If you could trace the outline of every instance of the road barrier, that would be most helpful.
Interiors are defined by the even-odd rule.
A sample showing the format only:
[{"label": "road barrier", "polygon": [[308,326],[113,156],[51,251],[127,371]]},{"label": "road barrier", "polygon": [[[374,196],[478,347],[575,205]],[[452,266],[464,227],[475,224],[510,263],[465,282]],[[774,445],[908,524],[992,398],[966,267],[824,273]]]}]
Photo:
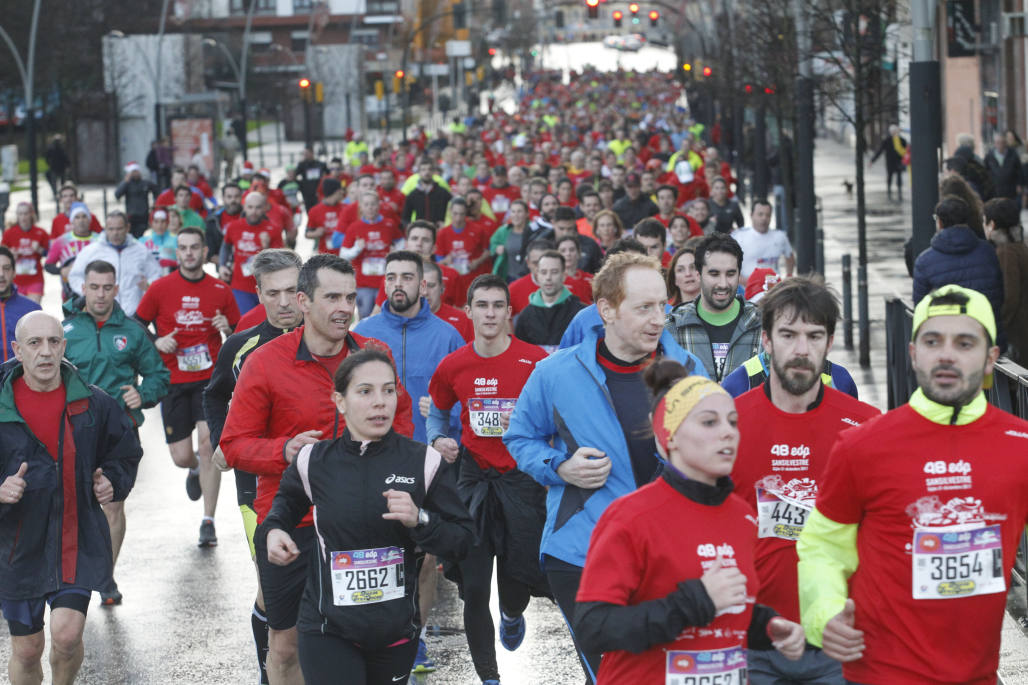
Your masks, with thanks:
[{"label": "road barrier", "polygon": [[[918,385],[910,362],[908,347],[912,332],[913,308],[899,297],[894,297],[886,299],[887,380],[887,392],[888,410],[906,403]],[[1020,418],[1028,420],[1028,370],[1002,356],[994,368],[992,388],[986,390],[986,397],[991,404]],[[1022,538],[1013,569],[1014,578],[1023,590],[1022,595],[1013,605],[1022,612],[1028,602],[1028,563],[1026,559],[1028,547],[1028,535],[1022,532]],[[1015,616],[1022,627],[1028,626],[1028,616]]]}]

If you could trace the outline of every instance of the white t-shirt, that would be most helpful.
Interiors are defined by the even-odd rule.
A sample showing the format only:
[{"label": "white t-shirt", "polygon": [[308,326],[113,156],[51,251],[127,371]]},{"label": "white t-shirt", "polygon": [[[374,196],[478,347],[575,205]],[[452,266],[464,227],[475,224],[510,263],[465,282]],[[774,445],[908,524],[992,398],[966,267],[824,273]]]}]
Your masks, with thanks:
[{"label": "white t-shirt", "polygon": [[793,251],[786,234],[780,230],[769,230],[762,234],[749,225],[734,231],[731,235],[739,244],[743,251],[741,282],[745,283],[753,271],[757,268],[769,268],[779,272],[778,262],[781,257],[787,257],[792,255]]}]

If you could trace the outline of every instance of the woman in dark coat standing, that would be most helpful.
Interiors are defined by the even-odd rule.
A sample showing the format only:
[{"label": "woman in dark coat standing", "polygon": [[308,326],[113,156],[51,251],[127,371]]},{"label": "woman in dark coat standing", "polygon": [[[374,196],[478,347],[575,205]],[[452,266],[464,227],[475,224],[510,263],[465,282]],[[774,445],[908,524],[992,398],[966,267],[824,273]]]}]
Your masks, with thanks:
[{"label": "woman in dark coat standing", "polygon": [[1023,232],[1020,224],[1020,212],[1017,201],[1005,198],[994,198],[985,204],[985,232],[990,242],[995,246],[1004,284],[1004,298],[1000,314],[1003,328],[1007,334],[1008,347],[1005,354],[1023,367],[1028,361],[1028,284],[1028,246],[1023,241]]}]

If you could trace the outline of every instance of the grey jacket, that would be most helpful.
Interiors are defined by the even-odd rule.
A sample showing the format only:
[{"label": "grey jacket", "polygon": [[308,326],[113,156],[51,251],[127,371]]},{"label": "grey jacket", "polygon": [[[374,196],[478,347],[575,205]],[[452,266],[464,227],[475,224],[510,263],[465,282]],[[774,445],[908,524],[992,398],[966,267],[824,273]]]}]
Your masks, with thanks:
[{"label": "grey jacket", "polygon": [[665,327],[682,347],[693,354],[701,360],[710,378],[718,382],[761,350],[761,315],[756,305],[750,302],[741,301],[742,311],[731,337],[725,364],[718,376],[710,340],[706,328],[697,314],[697,300],[678,305],[668,314]]}]

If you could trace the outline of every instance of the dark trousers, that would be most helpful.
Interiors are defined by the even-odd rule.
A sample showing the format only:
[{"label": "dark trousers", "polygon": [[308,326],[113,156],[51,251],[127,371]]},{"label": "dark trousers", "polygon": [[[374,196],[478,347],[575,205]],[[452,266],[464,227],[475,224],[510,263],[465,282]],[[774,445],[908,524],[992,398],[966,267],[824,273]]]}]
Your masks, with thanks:
[{"label": "dark trousers", "polygon": [[887,190],[891,197],[893,179],[895,176],[896,182],[896,187],[899,199],[902,199],[903,173],[903,168],[897,169],[887,169]]},{"label": "dark trousers", "polygon": [[[495,647],[495,629],[489,605],[495,553],[488,541],[483,539],[480,544],[472,548],[466,558],[459,563],[464,604],[463,615],[468,645],[477,674],[481,680],[499,679]],[[497,583],[500,610],[509,617],[519,617],[526,609],[531,597],[530,587],[507,576],[500,565],[497,571]]]},{"label": "dark trousers", "polygon": [[398,645],[375,650],[366,649],[332,634],[298,632],[299,661],[306,685],[334,685],[345,682],[351,685],[401,685],[408,682],[418,647],[418,639],[413,639]]},{"label": "dark trousers", "polygon": [[576,650],[586,676],[586,685],[593,685],[599,669],[602,653],[582,652],[577,642],[573,627],[576,605],[575,601],[582,575],[583,569],[546,555],[544,559],[544,565],[552,594],[563,615],[575,644]]}]

